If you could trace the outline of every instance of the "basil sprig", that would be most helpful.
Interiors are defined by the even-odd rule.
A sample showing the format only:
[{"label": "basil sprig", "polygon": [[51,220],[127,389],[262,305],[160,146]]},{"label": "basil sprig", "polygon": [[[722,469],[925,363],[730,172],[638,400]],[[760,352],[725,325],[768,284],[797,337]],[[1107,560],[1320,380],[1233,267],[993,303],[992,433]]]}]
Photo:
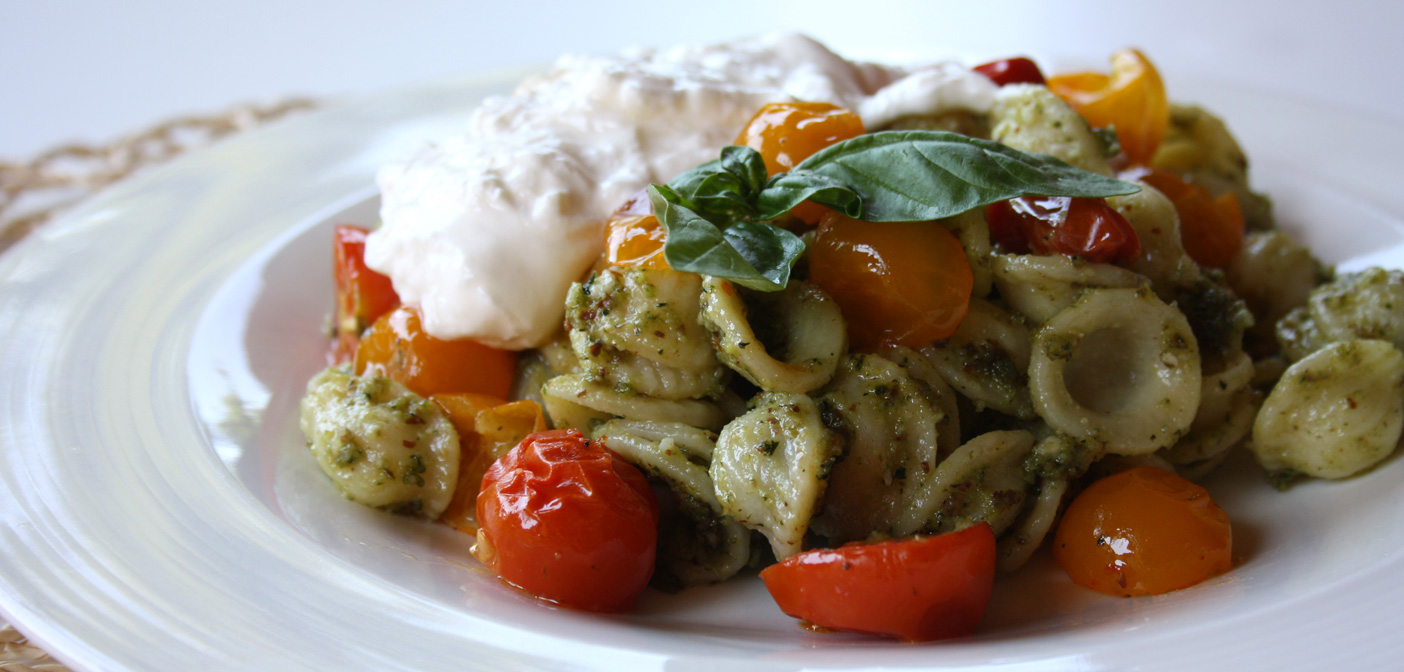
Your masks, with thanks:
[{"label": "basil sprig", "polygon": [[807,199],[825,205],[850,217],[871,222],[922,221],[947,218],[984,205],[1023,196],[1104,197],[1136,193],[1138,185],[1081,170],[1050,156],[1018,151],[998,143],[941,131],[888,131],[862,135],[835,144],[810,156],[791,170],[768,178],[761,154],[747,147],[729,146],[722,150],[720,159],[685,172],[664,185],[650,185],[648,192],[656,215],[667,231],[664,256],[673,269],[727,278],[749,288],[766,291],[784,289],[792,267],[804,252],[804,242],[788,230],[768,224]]}]

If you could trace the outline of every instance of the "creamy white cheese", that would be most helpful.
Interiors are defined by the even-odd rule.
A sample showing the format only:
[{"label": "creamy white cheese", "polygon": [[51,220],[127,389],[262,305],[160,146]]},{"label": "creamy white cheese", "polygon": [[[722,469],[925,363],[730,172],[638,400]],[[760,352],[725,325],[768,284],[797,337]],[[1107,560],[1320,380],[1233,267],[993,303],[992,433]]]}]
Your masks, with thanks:
[{"label": "creamy white cheese", "polygon": [[859,111],[870,129],[902,116],[958,108],[986,112],[994,101],[995,86],[984,77],[950,64],[908,69],[847,61],[805,36],[787,34],[701,47],[633,51],[614,57],[564,57],[551,72],[523,83],[511,96],[490,98],[471,116],[464,134],[382,168],[377,177],[382,196],[382,225],[368,240],[365,259],[370,267],[391,277],[403,302],[420,305],[426,332],[440,338],[471,338],[500,347],[522,349],[545,343],[561,328],[566,291],[603,252],[603,218],[646,184],[664,182],[686,169],[715,158],[763,103],[792,100],[823,101]]}]

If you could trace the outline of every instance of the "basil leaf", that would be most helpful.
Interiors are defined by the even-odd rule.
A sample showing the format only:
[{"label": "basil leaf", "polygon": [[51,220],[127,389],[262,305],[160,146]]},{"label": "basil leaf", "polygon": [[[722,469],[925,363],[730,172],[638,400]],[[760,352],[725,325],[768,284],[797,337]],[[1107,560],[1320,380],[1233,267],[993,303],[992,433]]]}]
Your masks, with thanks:
[{"label": "basil leaf", "polygon": [[740,176],[728,169],[726,159],[706,163],[676,177],[667,184],[681,199],[678,203],[715,222],[723,222],[738,218],[752,216],[754,212],[754,190],[748,182],[750,178],[743,168]]},{"label": "basil leaf", "polygon": [[784,214],[805,200],[811,200],[833,208],[850,217],[858,217],[862,210],[862,202],[859,195],[838,180],[810,171],[797,169],[778,174],[770,180],[760,192],[758,199],[758,218],[765,220],[774,219]]},{"label": "basil leaf", "polygon": [[763,158],[759,152],[749,147],[739,146],[727,146],[722,149],[721,153],[720,164],[723,169],[740,179],[746,186],[750,195],[758,194],[762,189],[768,177],[768,172]]},{"label": "basil leaf", "polygon": [[674,270],[717,276],[760,291],[779,291],[787,285],[792,267],[804,251],[805,246],[802,240],[786,230],[764,223],[742,220],[720,227],[679,202],[678,194],[670,189],[653,185],[647,189],[655,214],[666,230],[665,259]]},{"label": "basil leaf", "polygon": [[997,143],[943,131],[885,131],[858,136],[826,147],[795,166],[841,182],[862,197],[862,211],[859,218],[866,221],[920,221],[945,218],[998,201],[1027,195],[1048,196],[1104,197],[1134,193],[1140,188],[1133,184],[1078,169],[1054,157],[1018,151]]}]

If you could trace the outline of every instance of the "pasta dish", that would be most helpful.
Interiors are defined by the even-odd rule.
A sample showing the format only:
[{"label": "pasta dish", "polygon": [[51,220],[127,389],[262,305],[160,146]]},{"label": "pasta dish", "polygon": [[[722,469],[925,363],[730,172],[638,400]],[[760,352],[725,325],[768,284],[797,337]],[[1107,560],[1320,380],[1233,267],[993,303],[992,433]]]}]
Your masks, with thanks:
[{"label": "pasta dish", "polygon": [[626,611],[648,586],[670,591],[757,573],[784,612],[823,627],[919,641],[970,635],[996,581],[1046,545],[1073,582],[1109,594],[1137,597],[1190,587],[1233,568],[1230,519],[1196,483],[1239,449],[1251,451],[1271,483],[1284,490],[1300,478],[1346,479],[1393,454],[1404,425],[1404,275],[1383,269],[1338,276],[1275,223],[1269,199],[1251,186],[1247,158],[1224,122],[1202,107],[1170,101],[1156,68],[1137,50],[1116,52],[1109,71],[1046,75],[1026,57],[975,65],[883,66],[845,61],[808,39],[790,36],[684,51],[573,62],[484,107],[463,138],[382,171],[383,227],[336,229],[337,292],[331,365],[309,383],[301,418],[312,457],[350,501],[446,523],[475,537],[475,557],[509,583],[547,602],[584,610]]}]

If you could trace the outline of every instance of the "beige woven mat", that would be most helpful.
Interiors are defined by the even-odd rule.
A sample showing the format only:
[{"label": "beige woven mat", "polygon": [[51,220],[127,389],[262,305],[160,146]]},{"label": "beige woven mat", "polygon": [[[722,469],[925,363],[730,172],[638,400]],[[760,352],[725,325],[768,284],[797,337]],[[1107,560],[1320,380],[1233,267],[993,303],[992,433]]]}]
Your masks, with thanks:
[{"label": "beige woven mat", "polygon": [[[175,119],[106,146],[70,145],[58,148],[25,162],[0,161],[0,254],[62,212],[112,184],[187,151],[201,147],[232,134],[315,106],[309,100],[295,99],[269,106],[242,106],[218,115]],[[0,617],[0,672],[70,672],[68,668],[28,641],[22,633]]]}]

